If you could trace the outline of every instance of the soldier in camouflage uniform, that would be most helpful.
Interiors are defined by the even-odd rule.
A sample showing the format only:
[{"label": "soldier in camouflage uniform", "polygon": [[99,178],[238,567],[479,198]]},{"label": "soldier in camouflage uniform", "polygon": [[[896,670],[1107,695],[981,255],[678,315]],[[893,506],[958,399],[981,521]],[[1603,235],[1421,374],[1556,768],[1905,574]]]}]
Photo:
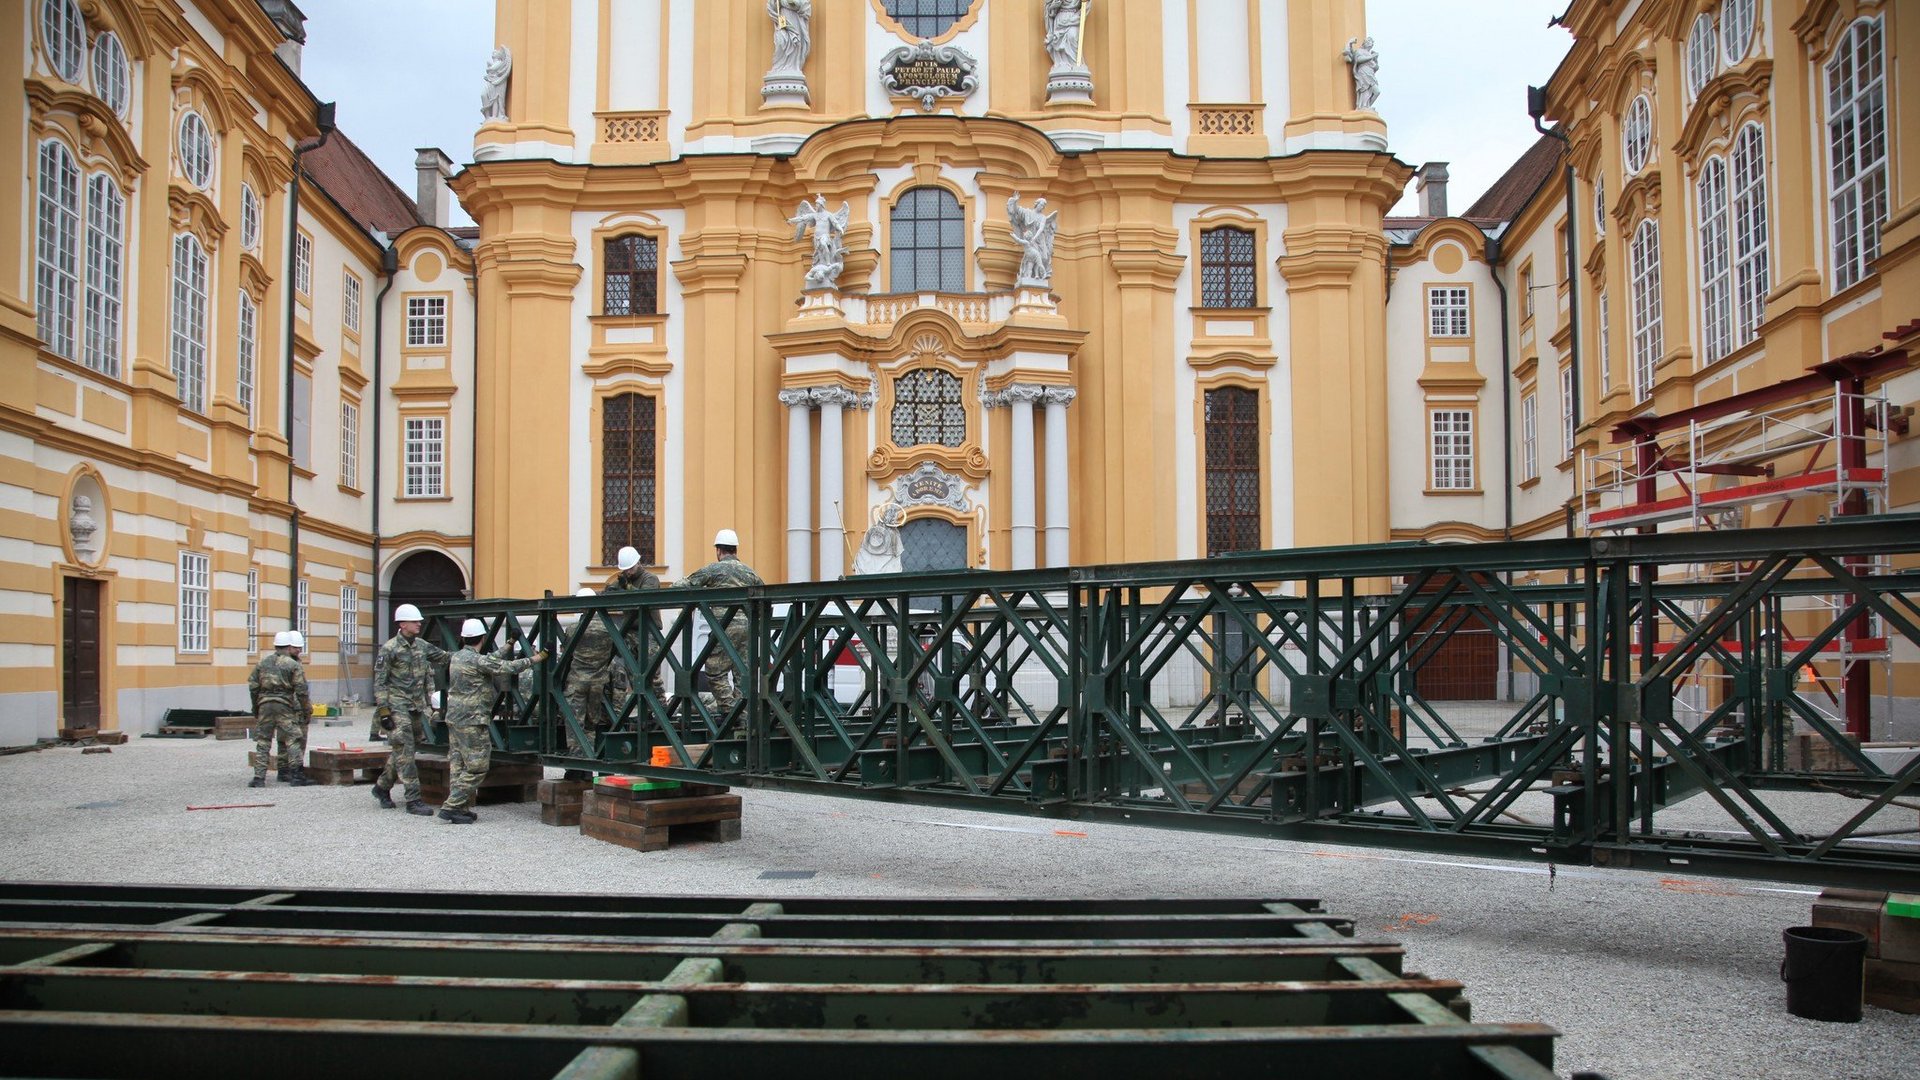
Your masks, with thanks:
[{"label": "soldier in camouflage uniform", "polygon": [[[607,580],[601,591],[607,593],[663,588],[659,578],[640,564],[640,555],[633,546],[624,546],[617,554],[618,572]],[[629,673],[624,663],[615,663],[611,669],[611,679],[607,688],[617,705],[623,705],[631,690]],[[622,636],[635,660],[643,666],[648,662],[649,652],[637,621],[634,628]],[[668,699],[661,677],[656,672],[650,676],[649,683],[655,695],[665,705]],[[649,614],[655,630],[659,630],[661,625],[659,611]],[[644,705],[637,710],[644,712]]]},{"label": "soldier in camouflage uniform", "polygon": [[449,795],[438,816],[456,824],[472,823],[478,818],[469,808],[490,765],[491,745],[488,723],[497,693],[495,678],[512,677],[547,658],[544,649],[531,656],[509,661],[477,650],[487,631],[479,619],[466,619],[460,632],[464,647],[452,656],[450,663],[446,721],[449,741]]},{"label": "soldier in camouflage uniform", "polygon": [[304,756],[304,729],[298,718],[312,715],[308,683],[303,668],[294,655],[296,644],[305,644],[297,631],[283,631],[275,635],[273,653],[261,659],[249,676],[248,687],[255,724],[254,775],[248,787],[264,787],[268,762],[272,759],[274,740],[278,734],[283,760],[291,763],[281,770],[280,779],[295,786],[307,786],[316,783],[305,775],[302,763]]},{"label": "soldier in camouflage uniform", "polygon": [[[764,585],[760,576],[737,558],[738,538],[732,529],[722,529],[715,536],[716,560],[684,577],[678,585],[711,588],[732,588]],[[743,690],[735,684],[743,678],[722,647],[715,643],[703,666],[710,681],[717,710],[724,715],[742,698]],[[721,628],[717,628],[742,655],[747,651],[749,626],[744,610],[740,610]]]},{"label": "soldier in camouflage uniform", "polygon": [[399,631],[380,648],[375,661],[374,692],[376,737],[386,737],[390,748],[389,760],[374,786],[374,796],[382,808],[396,807],[389,794],[396,783],[402,784],[406,809],[412,814],[431,817],[433,811],[422,801],[415,751],[429,707],[428,697],[433,688],[433,668],[448,661],[448,652],[420,638],[422,615],[414,605],[404,603],[394,612]]},{"label": "soldier in camouflage uniform", "polygon": [[[595,749],[595,732],[606,727],[605,700],[608,691],[614,656],[613,636],[597,613],[589,613],[572,652],[565,680],[564,695],[583,732],[582,740],[576,741],[572,728],[566,730],[569,753],[591,756]],[[566,780],[583,780],[588,778],[584,772],[569,770]],[[576,597],[595,596],[594,589],[580,589]]]}]

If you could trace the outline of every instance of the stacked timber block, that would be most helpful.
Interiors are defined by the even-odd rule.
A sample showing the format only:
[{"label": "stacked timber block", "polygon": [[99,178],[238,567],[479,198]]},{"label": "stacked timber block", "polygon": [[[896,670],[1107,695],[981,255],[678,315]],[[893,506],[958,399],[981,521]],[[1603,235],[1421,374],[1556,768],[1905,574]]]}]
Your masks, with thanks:
[{"label": "stacked timber block", "polygon": [[1920,1014],[1920,895],[1835,888],[1824,890],[1813,906],[1812,926],[1859,931],[1868,941],[1865,965],[1864,1003],[1868,1005],[1909,1014]]},{"label": "stacked timber block", "polygon": [[578,827],[581,818],[583,797],[593,786],[589,781],[543,780],[538,783],[538,799],[541,809],[542,824],[570,827]]},{"label": "stacked timber block", "polygon": [[213,720],[213,735],[216,740],[228,740],[251,738],[251,730],[255,719],[250,716],[220,716]]},{"label": "stacked timber block", "polygon": [[315,747],[309,750],[308,776],[322,784],[345,785],[374,782],[386,766],[390,752],[385,749],[343,746],[332,748]]},{"label": "stacked timber block", "polygon": [[[1787,745],[1787,768],[1791,771],[1818,772],[1857,772],[1857,767],[1840,753],[1838,749],[1823,736],[1811,733],[1799,733],[1790,736]],[[1843,737],[1855,746],[1860,745],[1858,736],[1848,734]]]},{"label": "stacked timber block", "polygon": [[583,797],[579,820],[581,834],[640,851],[666,850],[671,840],[733,841],[741,836],[741,799],[723,786],[603,777]]},{"label": "stacked timber block", "polygon": [[[534,801],[544,773],[543,767],[537,763],[521,763],[503,762],[496,759],[481,782],[475,798],[476,805]],[[443,804],[449,793],[448,759],[444,756],[419,755],[416,759],[422,799],[429,804]]]}]

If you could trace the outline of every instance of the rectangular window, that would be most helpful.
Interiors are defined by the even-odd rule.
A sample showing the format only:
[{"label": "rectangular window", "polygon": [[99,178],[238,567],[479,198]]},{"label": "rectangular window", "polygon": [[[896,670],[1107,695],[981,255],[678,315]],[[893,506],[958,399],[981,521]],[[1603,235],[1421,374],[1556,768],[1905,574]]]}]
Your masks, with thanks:
[{"label": "rectangular window", "polygon": [[1258,306],[1256,232],[1227,226],[1202,231],[1200,239],[1201,306],[1208,308],[1252,308]]},{"label": "rectangular window", "polygon": [[341,652],[354,648],[358,642],[358,597],[357,586],[346,585],[341,588],[339,605],[339,629],[338,640]]},{"label": "rectangular window", "polygon": [[361,280],[349,271],[343,271],[342,314],[343,325],[347,331],[358,334],[361,328]]},{"label": "rectangular window", "polygon": [[295,624],[295,629],[299,630],[303,636],[310,635],[310,584],[308,579],[303,578],[298,581],[296,589]]},{"label": "rectangular window", "polygon": [[118,377],[120,368],[121,336],[121,288],[123,272],[123,236],[124,200],[116,184],[106,174],[96,174],[89,180],[86,244],[85,338],[84,357],[86,366],[110,377]]},{"label": "rectangular window", "polygon": [[1652,394],[1663,347],[1660,247],[1657,226],[1649,219],[1638,225],[1630,247],[1630,295],[1632,320],[1631,353],[1631,374],[1635,402],[1647,400]]},{"label": "rectangular window", "polygon": [[1857,19],[1842,37],[1826,66],[1831,228],[1835,291],[1845,290],[1864,278],[1879,253],[1880,228],[1888,213],[1886,105],[1882,23],[1879,18]]},{"label": "rectangular window", "polygon": [[204,654],[210,651],[210,555],[182,550],[179,555],[178,597],[178,652]]},{"label": "rectangular window", "polygon": [[1470,336],[1469,289],[1463,286],[1429,287],[1428,294],[1429,322],[1429,337],[1455,337],[1462,338]]},{"label": "rectangular window", "polygon": [[1704,164],[1696,189],[1699,207],[1698,241],[1701,282],[1701,325],[1704,362],[1711,363],[1727,356],[1731,346],[1732,314],[1732,294],[1730,270],[1726,168],[1722,159],[1714,156]]},{"label": "rectangular window", "polygon": [[1259,395],[1255,390],[1236,387],[1222,387],[1204,392],[1204,444],[1206,539],[1208,556],[1261,548],[1261,493]]},{"label": "rectangular window", "polygon": [[1529,393],[1522,398],[1522,430],[1520,470],[1523,481],[1538,477],[1537,449],[1537,417],[1536,394]]},{"label": "rectangular window", "polygon": [[408,417],[404,423],[403,456],[404,498],[437,498],[443,496],[444,417]]},{"label": "rectangular window", "polygon": [[1430,413],[1431,432],[1432,488],[1436,490],[1472,490],[1475,485],[1474,468],[1473,415],[1470,410],[1435,410]]},{"label": "rectangular window", "polygon": [[406,345],[410,347],[430,347],[446,345],[446,297],[409,297],[407,301],[407,316]]},{"label": "rectangular window", "polygon": [[656,398],[638,393],[627,393],[606,398],[603,403],[602,526],[602,565],[614,565],[619,547],[631,545],[640,553],[642,564],[654,564],[658,498]]},{"label": "rectangular window", "polygon": [[183,407],[198,414],[206,411],[208,264],[206,252],[191,233],[176,237],[174,248],[170,349],[178,396]]},{"label": "rectangular window", "polygon": [[604,247],[603,315],[637,315],[658,313],[658,243],[655,238],[642,235],[628,235],[605,240]]},{"label": "rectangular window", "polygon": [[1734,337],[1737,345],[1754,340],[1758,335],[1770,282],[1764,135],[1756,122],[1745,125],[1735,140],[1730,167],[1734,237],[1734,271],[1735,293]]},{"label": "rectangular window", "polygon": [[257,426],[256,405],[256,378],[258,335],[258,315],[257,306],[250,295],[242,289],[238,296],[237,398],[247,414],[249,427]]},{"label": "rectangular window", "polygon": [[1597,331],[1599,356],[1600,381],[1603,392],[1611,387],[1609,312],[1609,297],[1607,291],[1603,290],[1598,294],[1598,327]]},{"label": "rectangular window", "polygon": [[340,412],[340,484],[350,488],[358,489],[358,443],[359,429],[357,404],[342,401]]},{"label": "rectangular window", "polygon": [[1574,399],[1575,391],[1572,366],[1560,368],[1560,387],[1563,446],[1563,457],[1570,458],[1574,452],[1576,437]]},{"label": "rectangular window", "polygon": [[1534,304],[1534,276],[1531,264],[1522,270],[1520,287],[1521,295],[1521,320],[1523,324],[1532,321],[1535,313]]},{"label": "rectangular window", "polygon": [[247,576],[247,599],[246,622],[247,651],[250,655],[258,651],[259,619],[259,573],[257,569],[249,569]]},{"label": "rectangular window", "polygon": [[311,376],[296,371],[292,381],[293,415],[292,428],[289,438],[289,452],[295,465],[303,469],[311,469],[310,439],[311,419]]},{"label": "rectangular window", "polygon": [[303,296],[311,295],[313,259],[313,241],[306,233],[297,231],[294,246],[295,263],[294,268],[294,281],[296,293]]}]

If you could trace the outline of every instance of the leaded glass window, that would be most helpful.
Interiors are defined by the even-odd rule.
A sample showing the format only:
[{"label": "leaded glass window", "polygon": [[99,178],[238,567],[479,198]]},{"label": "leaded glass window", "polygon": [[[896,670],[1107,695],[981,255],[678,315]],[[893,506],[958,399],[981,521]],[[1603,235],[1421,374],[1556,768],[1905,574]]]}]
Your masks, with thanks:
[{"label": "leaded glass window", "polygon": [[885,0],[884,7],[888,15],[896,21],[909,36],[921,39],[932,39],[944,33],[971,9],[972,0]]},{"label": "leaded glass window", "polygon": [[1204,399],[1205,488],[1207,553],[1209,557],[1230,552],[1259,549],[1260,545],[1261,480],[1260,475],[1259,393],[1239,387],[1223,387],[1206,391]]},{"label": "leaded glass window", "polygon": [[603,315],[637,315],[658,313],[658,243],[655,238],[641,235],[627,235],[606,240],[604,247]]},{"label": "leaded glass window", "polygon": [[966,224],[962,208],[953,194],[939,187],[921,187],[908,190],[890,211],[890,240],[891,292],[960,292],[965,290]]},{"label": "leaded glass window", "polygon": [[1888,212],[1888,193],[1885,79],[1881,23],[1877,18],[1857,20],[1842,37],[1826,67],[1829,150],[1831,226],[1835,291],[1846,289],[1864,277],[1879,253],[1880,227]]},{"label": "leaded glass window", "polygon": [[49,350],[68,359],[76,358],[75,321],[80,287],[79,242],[81,227],[79,170],[67,148],[55,140],[42,144],[39,155],[36,281],[37,330]]},{"label": "leaded glass window", "polygon": [[1750,123],[1744,126],[1736,138],[1731,156],[1731,179],[1733,216],[1735,304],[1734,336],[1737,343],[1744,343],[1756,337],[1764,312],[1766,294],[1770,284],[1766,176],[1763,131],[1758,123]]},{"label": "leaded glass window", "polygon": [[1209,308],[1252,308],[1258,305],[1254,232],[1228,226],[1222,226],[1201,232],[1201,306]]},{"label": "leaded glass window", "polygon": [[1726,168],[1722,158],[1714,157],[1705,161],[1697,187],[1700,214],[1698,234],[1701,281],[1701,314],[1704,360],[1709,363],[1719,360],[1730,351],[1732,336],[1732,295],[1729,242]]},{"label": "leaded glass window", "polygon": [[602,565],[614,565],[620,548],[631,545],[639,552],[642,565],[656,563],[655,542],[657,505],[656,398],[642,393],[627,393],[606,398],[603,404],[602,459]]},{"label": "leaded glass window", "polygon": [[938,445],[956,448],[966,440],[966,417],[961,394],[961,379],[947,372],[929,368],[906,372],[895,380],[891,426],[892,442],[897,446]]}]

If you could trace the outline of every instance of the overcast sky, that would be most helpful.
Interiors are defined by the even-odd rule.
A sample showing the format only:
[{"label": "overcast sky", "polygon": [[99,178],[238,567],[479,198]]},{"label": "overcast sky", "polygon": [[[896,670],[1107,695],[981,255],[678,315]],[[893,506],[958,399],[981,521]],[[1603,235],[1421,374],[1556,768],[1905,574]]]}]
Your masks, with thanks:
[{"label": "overcast sky", "polygon": [[[1376,106],[1388,122],[1390,149],[1411,165],[1437,160],[1450,162],[1450,209],[1458,214],[1483,192],[1537,138],[1525,109],[1525,86],[1544,83],[1565,53],[1571,38],[1564,29],[1546,27],[1550,18],[1566,8],[1562,0],[1368,0],[1368,24],[1380,56],[1381,97]],[[303,56],[303,78],[321,99],[338,101],[340,127],[408,193],[414,193],[414,148],[440,146],[459,165],[470,161],[485,59],[492,46],[494,0],[304,0],[309,38]],[[1413,213],[1411,186],[1396,213]]]}]

